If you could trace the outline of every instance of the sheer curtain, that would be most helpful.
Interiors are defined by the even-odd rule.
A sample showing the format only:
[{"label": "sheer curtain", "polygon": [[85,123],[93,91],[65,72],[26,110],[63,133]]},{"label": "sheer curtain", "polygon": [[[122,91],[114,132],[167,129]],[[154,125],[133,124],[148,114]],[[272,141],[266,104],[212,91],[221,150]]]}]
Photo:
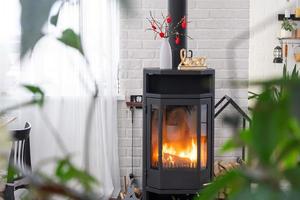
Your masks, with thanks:
[{"label": "sheer curtain", "polygon": [[[99,180],[100,184],[96,189],[100,197],[107,199],[112,196],[116,197],[120,190],[119,162],[118,157],[117,118],[117,75],[119,52],[118,7],[117,0],[83,0],[79,1],[61,1],[53,6],[52,14],[56,14],[56,10],[60,10],[56,28],[49,23],[44,28],[45,36],[38,42],[31,55],[23,63],[21,77],[23,83],[38,84],[46,93],[46,102],[42,109],[34,108],[25,108],[19,116],[22,121],[30,121],[32,125],[31,145],[33,168],[39,168],[41,162],[51,158],[65,155],[64,148],[71,154],[74,162],[81,166],[85,165],[83,156],[85,128],[88,108],[95,90],[94,83],[95,79],[99,87],[99,97],[97,98],[90,129],[91,133],[89,149],[90,164],[89,171]],[[56,38],[65,28],[71,28],[76,32],[81,34],[86,59],[77,51],[59,42]],[[45,165],[42,170],[49,172],[53,169],[53,165]],[[58,136],[61,141],[57,142]]]}]

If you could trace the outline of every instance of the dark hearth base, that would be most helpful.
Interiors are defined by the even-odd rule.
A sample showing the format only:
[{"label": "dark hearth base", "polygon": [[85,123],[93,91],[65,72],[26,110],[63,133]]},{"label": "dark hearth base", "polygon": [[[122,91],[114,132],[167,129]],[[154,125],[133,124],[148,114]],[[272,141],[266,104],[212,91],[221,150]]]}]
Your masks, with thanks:
[{"label": "dark hearth base", "polygon": [[146,199],[153,200],[193,200],[194,195],[188,195],[184,194],[178,195],[170,195],[168,194],[160,195],[153,193],[148,192],[148,198]]}]

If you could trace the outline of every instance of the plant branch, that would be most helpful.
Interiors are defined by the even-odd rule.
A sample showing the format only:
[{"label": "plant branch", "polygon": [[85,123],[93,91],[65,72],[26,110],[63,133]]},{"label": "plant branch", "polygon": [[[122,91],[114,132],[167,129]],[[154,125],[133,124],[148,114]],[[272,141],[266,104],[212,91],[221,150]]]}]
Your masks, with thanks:
[{"label": "plant branch", "polygon": [[89,171],[90,165],[90,157],[89,152],[90,142],[91,130],[93,118],[97,102],[99,89],[97,84],[95,81],[95,93],[89,106],[89,107],[86,120],[85,130],[84,147],[84,163],[85,167],[84,167],[86,171]]},{"label": "plant branch", "polygon": [[151,10],[150,12],[150,16],[152,20],[155,24],[157,27],[158,28],[159,28],[161,32],[163,32],[161,26],[160,27],[161,24],[157,21],[155,20],[153,16]]}]

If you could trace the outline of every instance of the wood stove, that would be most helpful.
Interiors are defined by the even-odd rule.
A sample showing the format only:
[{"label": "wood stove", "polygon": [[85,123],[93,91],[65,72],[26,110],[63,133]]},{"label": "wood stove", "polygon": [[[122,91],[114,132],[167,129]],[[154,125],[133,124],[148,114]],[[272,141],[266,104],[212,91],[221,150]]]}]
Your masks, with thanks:
[{"label": "wood stove", "polygon": [[212,178],[213,162],[214,157],[213,146],[214,120],[213,122],[214,104],[214,70],[210,69],[199,71],[182,71],[174,70],[144,69],[144,103],[143,107],[144,111],[143,122],[143,181],[144,199],[148,200],[171,199],[171,195],[183,195],[187,199],[201,189],[205,183],[210,182]]}]

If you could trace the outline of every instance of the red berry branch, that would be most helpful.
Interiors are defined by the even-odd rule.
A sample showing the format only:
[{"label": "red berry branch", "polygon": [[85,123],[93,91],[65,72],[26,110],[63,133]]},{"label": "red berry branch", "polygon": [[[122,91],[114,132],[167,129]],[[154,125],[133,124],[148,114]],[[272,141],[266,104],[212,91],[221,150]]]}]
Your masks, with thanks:
[{"label": "red berry branch", "polygon": [[166,16],[165,17],[162,12],[162,16],[162,21],[160,21],[153,16],[151,10],[150,13],[150,18],[147,18],[147,19],[150,24],[150,28],[145,29],[148,30],[150,30],[154,32],[155,34],[155,40],[158,34],[160,37],[161,38],[168,38],[171,36],[176,36],[175,38],[175,42],[178,46],[180,44],[181,40],[180,41],[180,36],[187,37],[191,39],[193,39],[187,35],[183,34],[178,31],[181,29],[186,29],[188,23],[185,16],[174,26],[173,25],[173,20],[170,15]]}]

